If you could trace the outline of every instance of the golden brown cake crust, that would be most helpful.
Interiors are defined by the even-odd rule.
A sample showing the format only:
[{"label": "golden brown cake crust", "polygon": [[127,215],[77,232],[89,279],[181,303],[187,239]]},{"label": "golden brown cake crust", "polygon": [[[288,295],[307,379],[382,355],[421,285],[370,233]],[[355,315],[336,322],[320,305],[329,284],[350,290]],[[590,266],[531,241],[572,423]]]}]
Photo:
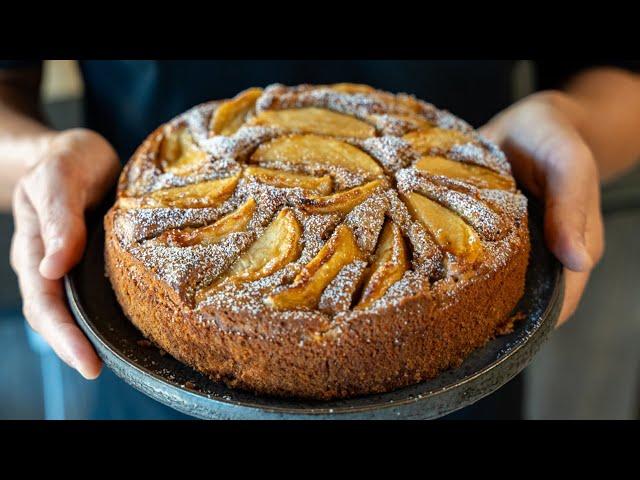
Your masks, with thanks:
[{"label": "golden brown cake crust", "polygon": [[[146,204],[153,192],[233,175],[244,169],[258,146],[291,133],[265,126],[241,127],[231,138],[197,130],[208,125],[221,102],[202,104],[152,133],[124,169],[119,186],[119,200],[105,217],[105,268],[124,312],[144,335],[181,361],[228,385],[270,395],[325,399],[388,391],[433,377],[443,370],[461,363],[468,354],[491,339],[504,324],[523,293],[529,253],[526,199],[514,189],[502,190],[481,188],[465,180],[417,170],[413,166],[422,155],[438,155],[453,161],[473,164],[510,179],[509,167],[500,151],[450,114],[411,97],[370,90],[365,93],[311,86],[287,87],[275,85],[258,95],[254,112],[246,113],[245,121],[260,112],[313,107],[348,114],[375,127],[375,137],[348,141],[381,164],[392,183],[368,197],[360,213],[298,213],[308,202],[287,189],[260,189],[242,178],[223,204],[187,208]],[[220,292],[198,298],[198,293],[228,269],[231,262],[250,247],[285,204],[295,211],[304,232],[312,231],[322,239],[302,234],[300,258],[288,267],[251,284],[223,283]],[[288,285],[342,223],[356,233],[363,264],[349,272],[348,264],[325,290],[326,308],[284,310],[265,305],[265,298]],[[383,220],[397,224],[410,251],[410,269],[377,300],[365,308],[358,308],[356,296],[340,303],[341,292],[358,295],[359,289],[349,290],[349,273],[360,276],[371,262]],[[480,259],[468,264],[442,249],[433,233],[426,235],[404,206],[406,195],[417,193],[456,213],[479,237],[483,247]],[[163,231],[211,225],[253,195],[259,207],[245,231],[234,233],[219,245],[171,246],[157,243]],[[187,125],[198,146],[207,152],[206,166],[179,176],[158,166],[158,145],[167,130]],[[434,127],[462,132],[473,141],[463,145],[436,146],[426,153],[395,139],[424,127],[423,121]],[[364,179],[332,173],[338,192],[363,184]],[[350,131],[368,136],[367,128],[349,123]],[[268,204],[267,214],[259,210]]]}]

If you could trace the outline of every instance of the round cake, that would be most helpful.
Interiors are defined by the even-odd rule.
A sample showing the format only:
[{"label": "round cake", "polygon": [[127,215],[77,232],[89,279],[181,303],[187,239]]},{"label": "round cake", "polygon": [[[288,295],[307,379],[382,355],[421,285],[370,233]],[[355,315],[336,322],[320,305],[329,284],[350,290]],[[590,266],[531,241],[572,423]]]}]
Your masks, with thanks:
[{"label": "round cake", "polygon": [[462,120],[408,94],[392,94],[359,84],[283,86],[248,89],[230,100],[209,102],[195,107],[156,129],[140,146],[122,171],[115,203],[105,217],[105,267],[123,311],[145,336],[171,355],[216,380],[261,394],[303,398],[332,399],[385,391],[420,382],[462,362],[475,349],[511,327],[512,311],[523,293],[530,246],[526,199],[517,189],[504,154]]}]

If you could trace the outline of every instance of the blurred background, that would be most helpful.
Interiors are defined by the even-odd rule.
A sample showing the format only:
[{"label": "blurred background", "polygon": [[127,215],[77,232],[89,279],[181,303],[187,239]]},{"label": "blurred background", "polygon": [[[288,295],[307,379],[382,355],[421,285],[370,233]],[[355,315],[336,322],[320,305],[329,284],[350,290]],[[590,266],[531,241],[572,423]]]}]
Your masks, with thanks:
[{"label": "blurred background", "polygon": [[[526,416],[530,419],[640,419],[640,292],[638,288],[640,267],[640,167],[603,189],[603,207],[605,218],[607,248],[603,259],[593,273],[582,303],[573,319],[553,334],[526,372]],[[13,226],[10,215],[0,214],[0,346],[3,362],[0,372],[0,419],[82,418],[82,405],[90,403],[90,398],[75,398],[71,409],[63,407],[69,402],[55,386],[62,375],[68,381],[87,382],[64,365],[51,372],[52,362],[46,362],[42,356],[49,354],[33,335],[28,337],[23,318],[19,314],[21,305],[16,278],[9,264],[9,249]],[[46,61],[42,91],[45,113],[52,125],[60,129],[83,126],[82,107],[83,84],[75,61]],[[512,93],[514,101],[533,91],[533,64],[521,60],[514,71]],[[90,387],[76,390],[91,395]]]}]

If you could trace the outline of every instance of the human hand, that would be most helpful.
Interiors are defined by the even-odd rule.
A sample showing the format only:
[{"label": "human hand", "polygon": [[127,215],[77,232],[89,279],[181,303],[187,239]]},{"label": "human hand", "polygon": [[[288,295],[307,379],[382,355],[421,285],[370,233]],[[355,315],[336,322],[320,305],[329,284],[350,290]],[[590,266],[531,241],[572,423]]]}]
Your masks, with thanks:
[{"label": "human hand", "polygon": [[558,323],[563,324],[574,312],[582,295],[592,269],[602,256],[604,248],[603,223],[600,208],[599,174],[593,154],[579,130],[586,114],[579,103],[564,93],[552,91],[533,94],[518,102],[499,114],[480,130],[483,135],[497,143],[505,152],[512,166],[515,178],[533,194],[545,202],[544,232],[547,245],[564,266],[565,280],[565,296]]},{"label": "human hand", "polygon": [[85,210],[98,202],[113,183],[119,169],[117,154],[105,139],[97,133],[82,128],[47,134],[45,151],[27,174],[22,177],[14,190],[13,211],[15,228],[11,248],[11,264],[18,277],[23,303],[23,313],[32,328],[49,343],[58,356],[88,379],[97,378],[101,369],[101,362],[92,347],[67,310],[61,278],[80,260],[86,241]]}]

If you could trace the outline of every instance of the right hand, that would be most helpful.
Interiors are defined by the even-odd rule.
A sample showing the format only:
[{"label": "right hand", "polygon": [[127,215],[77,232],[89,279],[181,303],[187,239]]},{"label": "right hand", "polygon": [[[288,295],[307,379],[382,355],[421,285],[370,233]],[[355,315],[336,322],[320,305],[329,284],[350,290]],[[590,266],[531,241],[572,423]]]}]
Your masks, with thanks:
[{"label": "right hand", "polygon": [[31,327],[45,339],[61,359],[88,379],[97,378],[101,369],[101,362],[88,340],[78,327],[67,308],[61,279],[81,258],[86,242],[85,210],[98,203],[113,184],[120,168],[116,152],[102,136],[90,130],[73,129],[50,134],[44,154],[18,183],[13,195],[13,211],[15,228],[11,248],[11,264],[18,277],[23,303],[23,313]]},{"label": "right hand", "polygon": [[578,306],[592,270],[603,255],[604,247],[603,221],[600,205],[600,178],[594,155],[579,127],[588,113],[576,99],[562,92],[548,91],[534,94],[521,100],[496,116],[481,129],[482,133],[502,147],[508,157],[517,180],[545,202],[544,229],[546,244],[564,266],[565,282],[564,299],[557,326],[561,325],[570,318]]}]

